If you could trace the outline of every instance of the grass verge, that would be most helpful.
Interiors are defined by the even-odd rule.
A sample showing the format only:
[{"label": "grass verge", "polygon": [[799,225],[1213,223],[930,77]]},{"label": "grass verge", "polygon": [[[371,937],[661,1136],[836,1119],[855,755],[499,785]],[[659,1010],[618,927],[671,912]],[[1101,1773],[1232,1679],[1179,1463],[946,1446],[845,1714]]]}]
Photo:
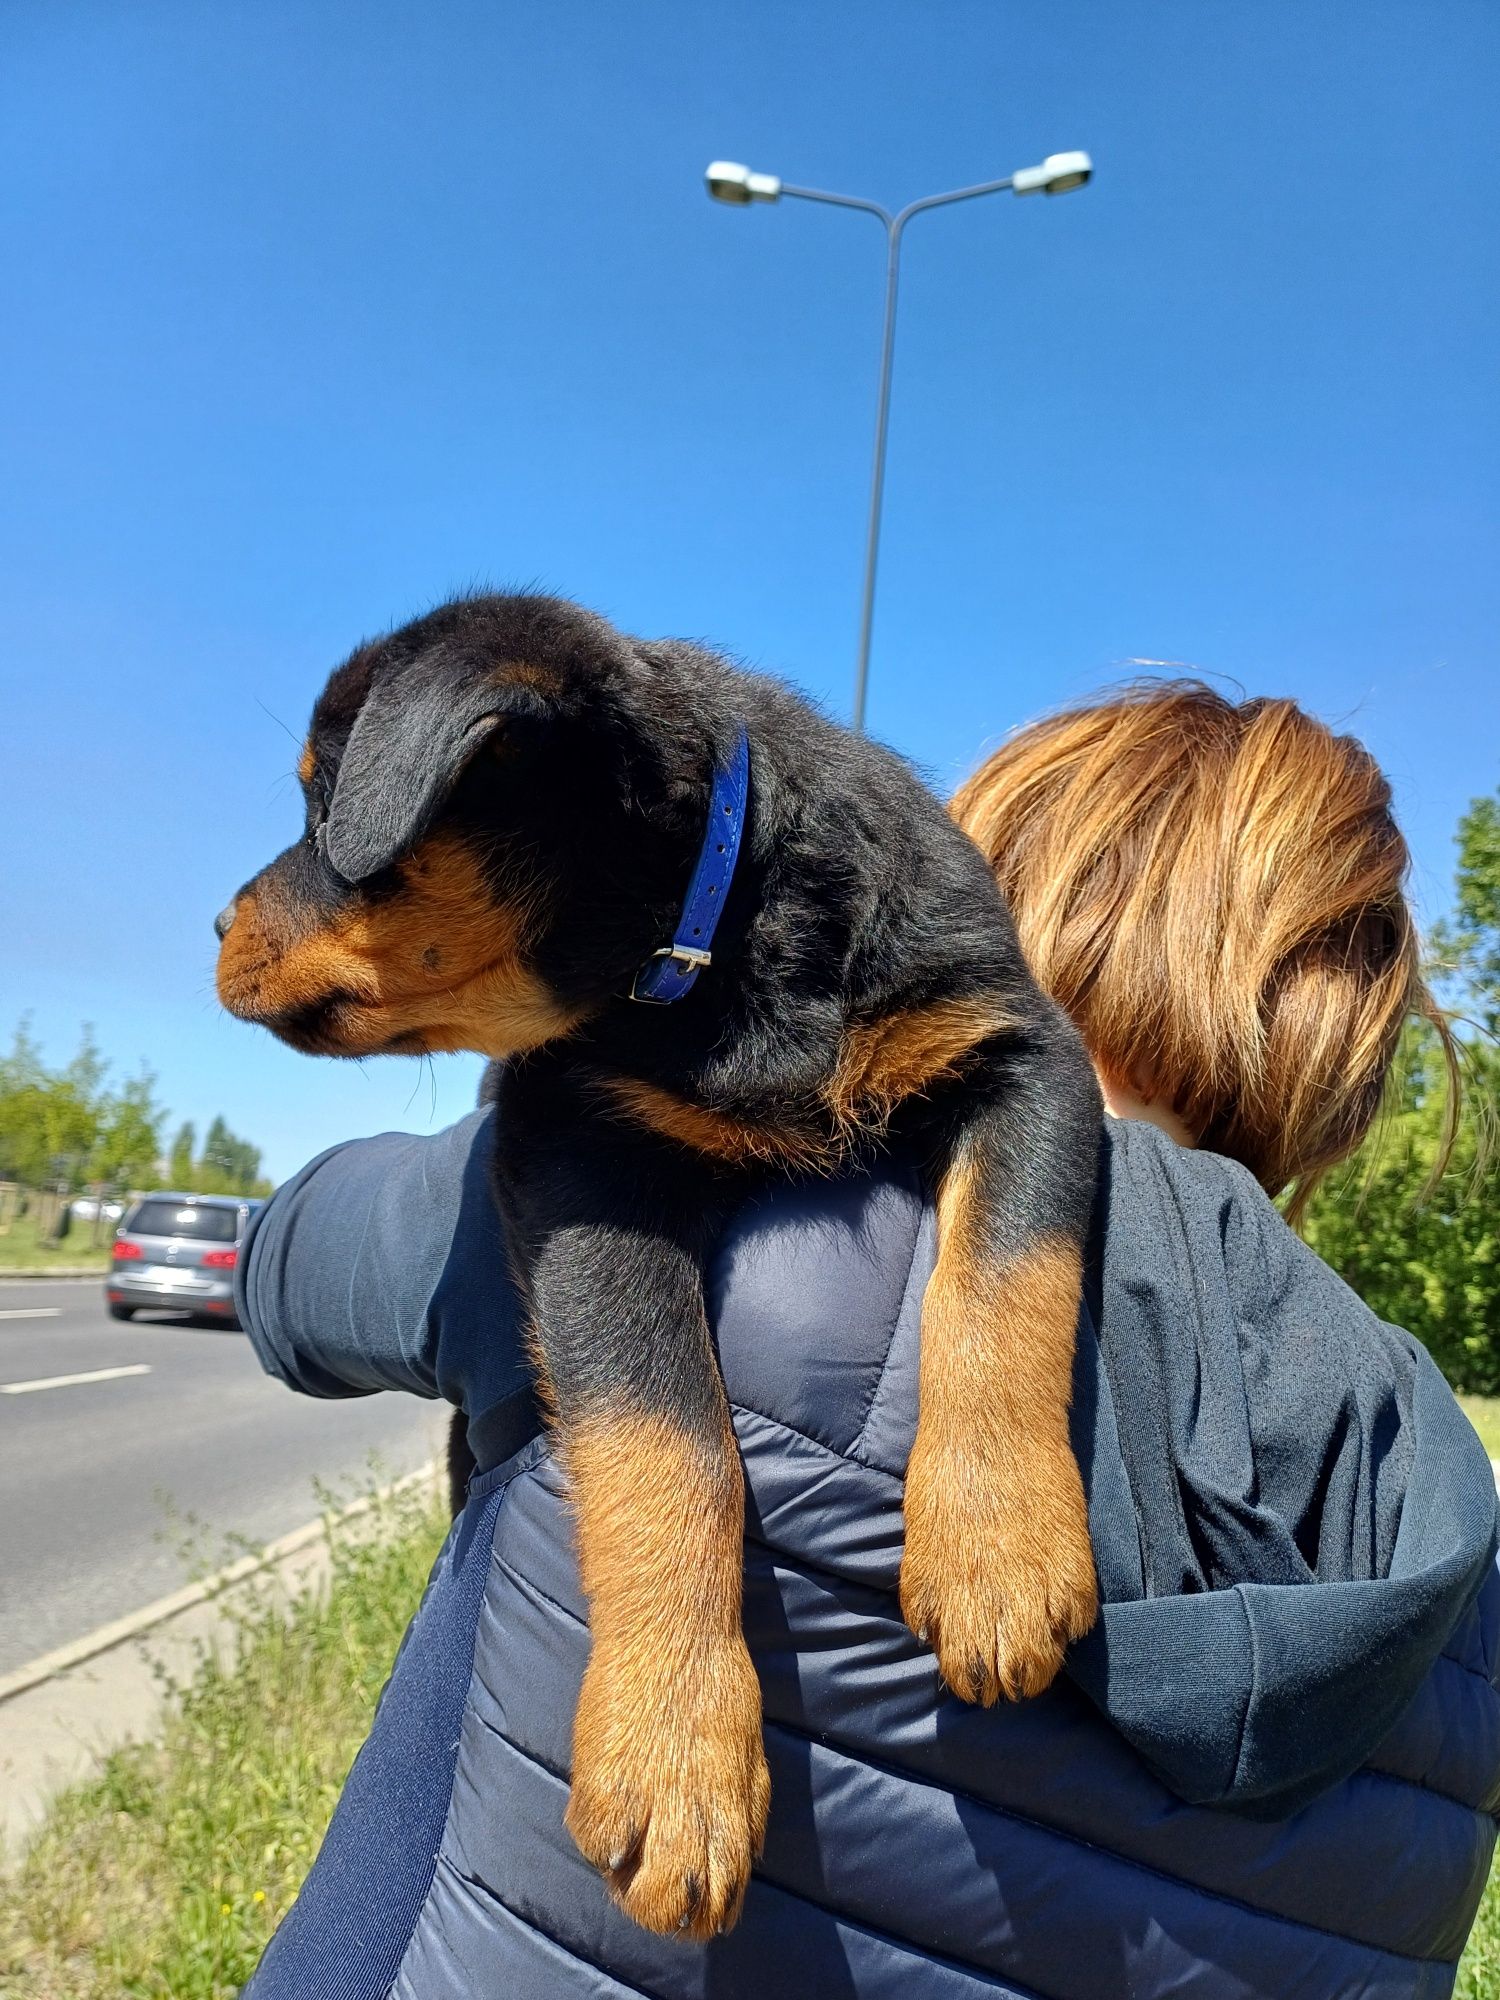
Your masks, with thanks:
[{"label": "grass verge", "polygon": [[1500,1994],[1500,1864],[1492,1874],[1461,1964],[1455,1989],[1455,2000],[1495,2000]]},{"label": "grass verge", "polygon": [[447,1526],[438,1496],[426,1485],[378,1501],[369,1513],[333,1528],[331,1578],[288,1610],[268,1580],[239,1588],[231,1612],[239,1641],[233,1658],[205,1655],[191,1684],[181,1688],[157,1740],[116,1751],[96,1778],[61,1795],[18,1867],[0,1880],[0,1995],[6,2000],[232,2000],[296,1893],[321,1837]]},{"label": "grass verge", "polygon": [[[1472,1395],[1461,1395],[1457,1398],[1493,1459],[1500,1459],[1500,1397]],[[1495,1990],[1500,1994],[1500,1986]]]},{"label": "grass verge", "polygon": [[[292,1900],[316,1850],[447,1525],[439,1495],[425,1487],[382,1499],[368,1514],[334,1528],[328,1587],[295,1603],[289,1616],[265,1583],[247,1590],[233,1612],[239,1637],[236,1662],[206,1656],[156,1741],[115,1752],[97,1778],[62,1795],[18,1868],[0,1880],[0,2000],[233,2000]],[[1500,1993],[1500,1879],[1493,1875],[1458,1977],[1455,2000],[1495,2000]]]},{"label": "grass verge", "polygon": [[54,1245],[39,1237],[34,1217],[28,1215],[15,1218],[0,1237],[0,1277],[9,1269],[92,1268],[103,1274],[109,1267],[116,1223],[110,1222],[101,1225],[104,1232],[100,1243],[93,1242],[93,1223],[75,1219],[62,1243]]}]

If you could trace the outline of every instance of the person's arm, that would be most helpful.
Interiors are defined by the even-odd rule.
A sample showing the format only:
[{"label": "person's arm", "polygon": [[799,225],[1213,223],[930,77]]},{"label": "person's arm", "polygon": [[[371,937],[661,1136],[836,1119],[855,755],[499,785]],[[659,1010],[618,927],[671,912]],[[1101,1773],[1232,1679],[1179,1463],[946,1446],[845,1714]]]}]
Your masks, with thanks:
[{"label": "person's arm", "polygon": [[280,1188],[252,1221],[235,1275],[239,1315],[263,1367],[299,1393],[341,1398],[392,1388],[450,1401],[469,1413],[471,1437],[481,1464],[493,1464],[526,1441],[537,1426],[517,1300],[489,1184],[493,1112],[485,1110],[430,1138],[393,1133],[347,1143],[319,1157]]}]

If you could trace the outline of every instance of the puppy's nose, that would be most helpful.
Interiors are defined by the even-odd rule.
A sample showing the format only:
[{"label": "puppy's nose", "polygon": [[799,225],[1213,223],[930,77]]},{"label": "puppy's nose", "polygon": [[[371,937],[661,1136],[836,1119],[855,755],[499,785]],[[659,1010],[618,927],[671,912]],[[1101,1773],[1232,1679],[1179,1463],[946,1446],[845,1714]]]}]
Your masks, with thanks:
[{"label": "puppy's nose", "polygon": [[237,906],[236,902],[232,901],[215,916],[213,928],[217,937],[222,943],[234,923]]}]

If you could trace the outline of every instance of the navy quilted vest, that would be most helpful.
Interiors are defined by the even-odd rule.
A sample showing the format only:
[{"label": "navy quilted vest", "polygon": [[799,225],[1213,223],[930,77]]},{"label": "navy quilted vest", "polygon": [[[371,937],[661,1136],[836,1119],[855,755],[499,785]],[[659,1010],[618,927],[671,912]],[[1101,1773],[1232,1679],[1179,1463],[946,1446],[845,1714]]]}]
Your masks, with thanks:
[{"label": "navy quilted vest", "polygon": [[[720,1250],[709,1291],[749,1487],[745,1623],[762,1682],[774,1799],[766,1848],[738,1928],[709,1946],[675,1945],[638,1930],[612,1907],[563,1828],[571,1714],[588,1646],[559,1473],[518,1392],[498,1400],[474,1361],[468,1406],[507,1412],[506,1458],[481,1475],[438,1563],[310,1880],[247,1991],[257,2000],[466,2000],[652,1995],[667,2000],[928,2000],[999,1994],[1061,2000],[1193,1995],[1222,2000],[1436,1999],[1446,1993],[1489,1868],[1500,1789],[1500,1582],[1493,1567],[1494,1493],[1489,1466],[1420,1348],[1372,1319],[1290,1236],[1240,1171],[1136,1126],[1111,1128],[1100,1276],[1081,1333],[1075,1419],[1108,1610],[1057,1686],[1028,1705],[981,1713],[948,1697],[896,1608],[903,1467],[915,1426],[919,1305],[932,1258],[931,1210],[903,1175],[774,1193],[739,1220]],[[334,1154],[272,1202],[246,1288],[249,1327],[268,1366],[316,1393],[371,1386],[371,1371],[341,1362],[335,1310],[321,1339],[296,1334],[294,1226],[325,1200],[323,1263],[353,1315],[406,1312],[400,1338],[448,1391],[495,1334],[494,1308],[453,1277],[460,1162],[438,1171],[437,1141],[366,1141],[370,1196],[345,1263],[327,1240],[366,1184]],[[410,1242],[416,1190],[442,1210],[446,1266],[406,1307],[385,1305],[426,1254]],[[481,1149],[482,1117],[444,1142]],[[1304,1426],[1308,1475],[1285,1447]]]}]

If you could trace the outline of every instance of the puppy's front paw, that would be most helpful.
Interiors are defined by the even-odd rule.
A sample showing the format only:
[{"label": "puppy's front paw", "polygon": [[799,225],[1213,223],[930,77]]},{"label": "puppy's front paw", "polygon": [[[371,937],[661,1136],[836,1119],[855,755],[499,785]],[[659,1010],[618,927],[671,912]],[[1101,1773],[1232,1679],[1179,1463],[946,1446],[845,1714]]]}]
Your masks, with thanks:
[{"label": "puppy's front paw", "polygon": [[565,1823],[582,1853],[600,1870],[613,1897],[634,1920],[654,1932],[703,1940],[731,1927],[739,1915],[754,1859],[763,1841],[771,1790],[762,1743],[760,1689],[743,1640],[737,1636],[693,1653],[669,1681],[644,1677],[638,1667],[595,1653],[585,1677],[575,1725],[572,1792]]},{"label": "puppy's front paw", "polygon": [[925,1448],[920,1436],[906,1473],[905,1546],[900,1576],[901,1606],[907,1624],[932,1647],[945,1682],[962,1699],[989,1707],[1002,1695],[1012,1700],[1037,1694],[1048,1686],[1061,1666],[1066,1646],[1089,1630],[1097,1615],[1097,1588],[1081,1481],[1070,1453],[1029,1461],[1029,1484],[1013,1484],[951,1450]]}]

